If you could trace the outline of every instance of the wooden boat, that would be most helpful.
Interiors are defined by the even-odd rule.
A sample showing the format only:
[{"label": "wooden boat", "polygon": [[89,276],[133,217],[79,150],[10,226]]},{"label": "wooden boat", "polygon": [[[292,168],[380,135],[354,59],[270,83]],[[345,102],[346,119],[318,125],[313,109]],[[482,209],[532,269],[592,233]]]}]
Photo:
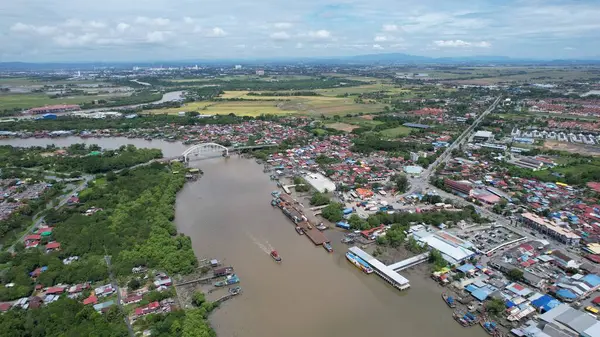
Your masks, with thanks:
[{"label": "wooden boat", "polygon": [[443,299],[450,308],[454,308],[456,307],[456,303],[453,297],[452,296],[448,296],[446,293],[442,293],[442,297]]}]

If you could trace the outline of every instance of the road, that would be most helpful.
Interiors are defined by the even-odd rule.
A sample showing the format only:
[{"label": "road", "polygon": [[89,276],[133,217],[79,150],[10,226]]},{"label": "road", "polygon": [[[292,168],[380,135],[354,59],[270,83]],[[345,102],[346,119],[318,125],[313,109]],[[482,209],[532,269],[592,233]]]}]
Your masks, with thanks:
[{"label": "road", "polygon": [[135,334],[128,317],[125,313],[123,308],[121,292],[112,270],[111,260],[111,256],[106,255],[108,256],[104,256],[105,261],[107,265],[112,286],[113,286],[117,293],[117,304],[120,310],[124,315],[124,321],[127,326],[129,333],[130,337],[135,337]]},{"label": "road", "polygon": [[446,162],[452,153],[453,150],[459,148],[469,139],[470,135],[478,126],[485,117],[494,110],[498,103],[500,102],[501,96],[499,96],[494,101],[466,130],[461,133],[453,143],[426,169],[422,173],[419,177],[409,178],[410,186],[409,190],[401,196],[406,196],[419,191],[423,191],[430,186],[429,179],[441,163]]},{"label": "road", "polygon": [[[90,175],[83,176],[84,180],[76,188],[63,195],[59,197],[60,199],[59,203],[53,209],[57,209],[65,205],[72,195],[79,192],[84,189],[87,185],[94,177]],[[19,242],[23,242],[25,237],[31,233],[33,229],[39,227],[44,221],[45,217],[38,215],[44,211],[42,211],[34,216],[34,222],[24,233],[12,246],[8,248],[8,252],[14,253],[14,248],[15,244]],[[46,210],[50,208],[50,204],[48,204]]]}]

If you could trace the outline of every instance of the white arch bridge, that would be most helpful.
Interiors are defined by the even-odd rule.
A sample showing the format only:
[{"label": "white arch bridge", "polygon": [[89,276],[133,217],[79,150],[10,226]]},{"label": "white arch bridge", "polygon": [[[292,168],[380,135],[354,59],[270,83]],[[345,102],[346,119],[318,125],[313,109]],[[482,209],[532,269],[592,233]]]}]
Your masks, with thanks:
[{"label": "white arch bridge", "polygon": [[231,152],[264,148],[279,146],[276,144],[268,144],[248,146],[234,147],[226,147],[222,145],[215,143],[203,143],[201,144],[194,145],[187,149],[182,153],[183,160],[187,162],[193,157],[199,159],[211,157],[218,156],[228,157]]}]

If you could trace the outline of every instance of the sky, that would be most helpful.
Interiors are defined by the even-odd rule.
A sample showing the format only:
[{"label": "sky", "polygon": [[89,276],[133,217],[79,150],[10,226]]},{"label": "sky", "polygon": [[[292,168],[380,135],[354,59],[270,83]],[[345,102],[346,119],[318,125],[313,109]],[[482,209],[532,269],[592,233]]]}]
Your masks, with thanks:
[{"label": "sky", "polygon": [[386,53],[401,53],[434,57],[465,56],[507,56],[515,58],[556,59],[600,59],[600,0],[592,0],[316,0],[72,0],[2,0],[0,4],[0,62],[16,61],[31,62],[113,62],[292,57],[326,57]]}]

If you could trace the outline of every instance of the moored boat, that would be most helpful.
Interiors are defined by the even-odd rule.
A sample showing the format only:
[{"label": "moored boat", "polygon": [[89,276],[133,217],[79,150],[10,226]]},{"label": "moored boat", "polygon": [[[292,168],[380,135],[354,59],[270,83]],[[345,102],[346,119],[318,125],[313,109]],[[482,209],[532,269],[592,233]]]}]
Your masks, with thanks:
[{"label": "moored boat", "polygon": [[345,237],[341,239],[341,242],[345,244],[352,244],[354,241],[354,239],[349,237]]},{"label": "moored boat", "polygon": [[296,227],[295,229],[296,231],[299,235],[303,235],[304,233],[303,229],[301,227],[297,226]]},{"label": "moored boat", "polygon": [[282,260],[277,251],[276,250],[272,250],[274,251],[271,251],[270,256],[277,262],[281,262]]},{"label": "moored boat", "polygon": [[443,299],[450,308],[455,308],[456,306],[456,304],[454,299],[452,296],[448,296],[446,293],[442,293],[442,297]]},{"label": "moored boat", "polygon": [[333,249],[329,242],[324,242],[323,245],[324,249],[328,251],[329,253],[333,252]]},{"label": "moored boat", "polygon": [[497,326],[495,322],[487,321],[482,321],[484,320],[480,321],[480,324],[485,331],[490,335],[494,336],[498,336],[499,334],[499,330],[498,332]]},{"label": "moored boat", "polygon": [[277,201],[274,199],[272,199],[271,204],[273,206],[277,206]]},{"label": "moored boat", "polygon": [[238,275],[233,274],[228,276],[223,280],[219,281],[214,284],[214,286],[219,287],[224,287],[224,286],[236,284],[240,282],[240,279],[236,276]]},{"label": "moored boat", "polygon": [[350,252],[347,252],[346,255],[347,260],[349,261],[365,273],[369,274],[373,273],[373,269],[363,260],[361,258]]},{"label": "moored boat", "polygon": [[229,289],[229,293],[234,296],[239,294],[240,292],[241,294],[241,287],[237,286],[238,287],[234,287]]}]

